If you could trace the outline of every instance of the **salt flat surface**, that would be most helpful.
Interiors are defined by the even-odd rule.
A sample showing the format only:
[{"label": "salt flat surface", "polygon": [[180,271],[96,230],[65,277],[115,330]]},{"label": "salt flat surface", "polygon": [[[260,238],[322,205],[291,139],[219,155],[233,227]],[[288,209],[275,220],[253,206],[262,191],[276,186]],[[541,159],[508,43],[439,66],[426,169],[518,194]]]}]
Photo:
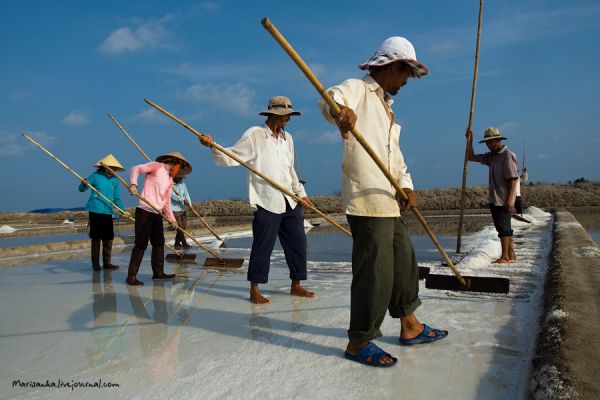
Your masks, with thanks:
[{"label": "salt flat surface", "polygon": [[[274,303],[263,307],[248,303],[247,265],[240,271],[220,271],[205,269],[198,265],[167,265],[167,270],[176,269],[179,277],[173,282],[152,282],[147,250],[139,278],[147,284],[137,289],[124,285],[129,252],[116,255],[114,262],[123,268],[114,272],[92,272],[87,258],[3,270],[0,276],[0,312],[1,398],[32,399],[60,398],[209,399],[367,398],[438,399],[518,399],[527,397],[528,374],[536,336],[544,274],[551,243],[551,216],[535,214],[533,224],[515,224],[517,263],[501,265],[491,264],[500,245],[492,227],[462,239],[469,254],[456,266],[466,275],[509,277],[511,284],[509,295],[453,292],[421,288],[422,305],[416,315],[431,326],[449,330],[448,339],[424,345],[403,348],[398,345],[399,322],[387,317],[382,328],[384,336],[375,342],[400,359],[396,367],[385,369],[367,367],[343,359],[349,313],[350,262],[310,261],[308,287],[318,292],[318,299],[304,299],[288,296],[289,280],[284,257],[281,251],[274,252],[269,283],[261,287]],[[119,388],[21,388],[11,385],[16,378],[25,381],[107,382],[119,384]],[[224,248],[223,257],[248,258],[249,249]],[[440,263],[429,263],[433,273],[450,273]]]}]

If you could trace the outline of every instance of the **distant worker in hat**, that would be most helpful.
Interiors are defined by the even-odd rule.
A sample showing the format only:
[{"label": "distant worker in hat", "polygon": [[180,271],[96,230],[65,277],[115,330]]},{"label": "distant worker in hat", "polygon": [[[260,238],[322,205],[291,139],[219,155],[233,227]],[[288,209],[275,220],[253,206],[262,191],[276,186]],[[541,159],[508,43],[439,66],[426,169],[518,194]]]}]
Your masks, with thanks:
[{"label": "distant worker in hat", "polygon": [[518,189],[519,180],[517,159],[515,154],[500,142],[506,139],[497,128],[487,128],[484,133],[484,138],[478,143],[485,143],[490,152],[482,154],[475,154],[473,150],[473,134],[470,130],[466,131],[468,154],[468,160],[489,166],[488,201],[495,227],[500,239],[502,252],[500,257],[493,263],[507,263],[516,261],[512,237],[511,216],[515,209],[515,205]]},{"label": "distant worker in hat", "polygon": [[[178,225],[171,209],[171,194],[173,183],[172,178],[179,174],[183,176],[191,172],[192,168],[188,161],[178,152],[174,152],[158,156],[155,162],[137,165],[130,169],[130,186],[129,190],[131,194],[137,194],[137,182],[139,174],[146,174],[141,196],[147,200],[157,209],[161,211],[176,230]],[[144,202],[140,200],[137,205],[135,216],[135,245],[132,251],[131,255],[126,283],[133,286],[144,285],[141,281],[137,280],[137,276],[144,253],[149,240],[152,246],[151,263],[153,275],[152,279],[173,279],[176,274],[164,274],[164,236],[162,216],[156,212]]]},{"label": "distant worker in hat", "polygon": [[[391,107],[394,95],[412,78],[421,78],[428,74],[428,68],[417,60],[413,45],[403,37],[395,36],[385,40],[371,58],[358,67],[369,72],[361,79],[349,79],[327,90],[342,110],[335,116],[326,102],[321,100],[319,105],[325,118],[338,126],[343,140],[342,171],[342,202],[353,237],[350,323],[345,358],[374,367],[389,367],[397,364],[397,359],[371,341],[382,336],[380,328],[388,311],[392,318],[400,319],[399,345],[409,345],[432,342],[446,337],[448,332],[430,327],[420,322],[414,313],[421,304],[419,297],[418,266],[408,230],[401,218],[401,206],[408,210],[416,205],[416,196],[413,190],[413,183],[399,145],[401,128]],[[373,160],[352,135],[350,131],[355,128],[360,132],[399,183],[408,200],[399,205],[399,196]]]},{"label": "distant worker in hat", "polygon": [[[304,288],[299,282],[307,279],[307,241],[304,229],[303,207],[292,198],[284,194],[254,174],[249,172],[248,176],[250,205],[254,211],[252,226],[253,232],[253,240],[247,278],[251,282],[250,293],[250,302],[258,304],[270,304],[271,300],[260,293],[259,284],[267,284],[270,266],[270,258],[277,236],[282,245],[292,281],[290,295],[313,298],[315,293]],[[235,145],[226,149],[251,165],[260,172],[301,198],[304,203],[312,205],[293,167],[295,154],[292,136],[284,129],[292,115],[300,115],[300,112],[293,110],[291,100],[283,96],[275,96],[269,100],[268,109],[260,113],[268,118],[262,126],[253,126],[246,131]],[[222,166],[239,166],[237,162],[213,149],[213,154],[216,164]],[[203,145],[210,147],[214,141],[210,135],[201,135],[200,140]]]},{"label": "distant worker in hat", "polygon": [[[115,218],[119,218],[120,214],[116,212],[111,205],[94,191],[91,191],[90,197],[86,205],[89,215],[89,222],[91,245],[91,258],[93,270],[101,270],[100,261],[100,249],[102,246],[102,252],[103,268],[107,270],[112,270],[120,268],[111,263],[112,247],[114,237],[113,222],[113,213]],[[124,171],[123,167],[113,155],[109,154],[94,165],[98,169],[86,179],[82,180],[78,191],[83,192],[87,190],[88,186],[92,186],[123,210],[125,209],[120,197],[120,185],[118,180],[108,171],[101,166],[102,162],[115,170]],[[126,213],[126,217],[130,214]]]},{"label": "distant worker in hat", "polygon": [[[187,229],[187,216],[186,207],[192,207],[192,202],[185,182],[183,182],[184,176],[177,175],[173,179],[173,189],[171,192],[171,208],[178,225],[183,229]],[[191,246],[187,243],[185,235],[177,229],[175,238],[174,247],[176,249],[189,249]]]}]

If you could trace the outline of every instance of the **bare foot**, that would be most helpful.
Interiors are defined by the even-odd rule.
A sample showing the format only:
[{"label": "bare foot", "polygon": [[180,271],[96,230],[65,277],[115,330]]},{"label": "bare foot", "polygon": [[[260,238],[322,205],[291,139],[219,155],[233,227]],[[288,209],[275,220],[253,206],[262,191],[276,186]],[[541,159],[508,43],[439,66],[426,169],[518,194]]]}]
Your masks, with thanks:
[{"label": "bare foot", "polygon": [[309,291],[302,286],[301,285],[298,281],[293,281],[291,287],[290,291],[290,295],[295,296],[311,298],[315,298],[316,297],[316,293],[312,291]]},{"label": "bare foot", "polygon": [[[356,342],[349,342],[346,348],[346,352],[347,352],[353,356],[357,355],[363,347],[370,343],[369,341],[360,341]],[[388,365],[393,363],[392,357],[388,355],[384,355],[380,357],[379,362],[382,365]],[[371,363],[371,356],[367,360]]]},{"label": "bare foot", "polygon": [[261,294],[257,284],[252,283],[251,285],[250,294],[250,302],[256,304],[267,304],[272,303],[270,299],[265,297]]},{"label": "bare foot", "polygon": [[504,258],[500,258],[492,262],[494,263],[503,264],[508,263],[511,261],[508,259]]}]

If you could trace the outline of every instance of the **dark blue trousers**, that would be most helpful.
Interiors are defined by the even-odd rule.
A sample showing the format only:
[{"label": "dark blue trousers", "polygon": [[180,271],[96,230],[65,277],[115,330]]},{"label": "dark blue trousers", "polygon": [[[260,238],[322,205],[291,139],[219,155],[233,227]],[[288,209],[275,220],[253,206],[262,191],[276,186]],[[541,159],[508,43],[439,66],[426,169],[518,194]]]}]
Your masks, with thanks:
[{"label": "dark blue trousers", "polygon": [[282,214],[276,214],[260,207],[254,213],[254,218],[252,223],[253,235],[253,240],[247,276],[248,281],[262,284],[267,283],[270,266],[270,259],[277,237],[279,237],[290,273],[290,280],[307,280],[307,259],[306,255],[307,243],[304,227],[303,207],[299,204],[292,210],[286,201],[286,211]]}]

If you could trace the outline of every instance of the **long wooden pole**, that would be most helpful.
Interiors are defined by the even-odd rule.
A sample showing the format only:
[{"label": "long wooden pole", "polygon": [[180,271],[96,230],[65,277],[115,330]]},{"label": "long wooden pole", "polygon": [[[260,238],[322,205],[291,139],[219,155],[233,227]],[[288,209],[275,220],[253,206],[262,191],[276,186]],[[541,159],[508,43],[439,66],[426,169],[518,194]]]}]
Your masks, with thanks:
[{"label": "long wooden pole", "polygon": [[[263,174],[250,165],[245,162],[235,155],[226,150],[214,141],[211,147],[212,147],[236,161],[277,189],[301,203],[305,204],[302,199],[295,194]],[[147,99],[144,99],[148,104],[176,121],[198,137],[202,136],[199,132],[176,116]],[[310,204],[306,204],[310,208],[333,225],[349,236],[352,236],[351,233],[328,216]]]},{"label": "long wooden pole", "polygon": [[[268,18],[263,18],[262,23],[265,28],[281,46],[297,65],[327,103],[334,114],[339,114],[341,110],[338,105],[333,99],[310,69],[298,54],[281,34]],[[404,201],[408,199],[402,188],[387,168],[387,167],[356,128],[352,128],[351,132],[354,137],[361,145],[370,156],[394,188]],[[467,286],[466,282],[454,265],[437,239],[429,227],[426,221],[420,212],[416,207],[412,207],[411,209],[421,223],[426,232],[436,247],[463,287]]]},{"label": "long wooden pole", "polygon": [[[221,257],[215,253],[205,246],[200,242],[192,235],[181,227],[176,228],[183,233],[196,243],[198,246],[210,254],[215,258],[220,261],[222,261]],[[169,222],[165,215],[146,199],[137,193],[135,193],[135,197],[142,201],[152,208],[156,212]],[[109,171],[127,188],[129,188],[129,186],[125,180],[115,171],[104,163],[100,164]]]},{"label": "long wooden pole", "polygon": [[[130,141],[142,154],[149,162],[152,161],[149,156],[145,153],[137,143],[109,112],[108,115],[121,131]],[[189,207],[192,212],[197,216],[208,230],[214,235],[216,239],[222,242],[224,241],[212,228],[202,216],[196,211],[194,207],[190,203]],[[181,196],[175,188],[172,189],[177,196]]]},{"label": "long wooden pole", "polygon": [[[21,134],[39,148],[64,167],[81,181],[84,180],[83,178],[62,161],[51,153],[40,144],[24,133]],[[123,216],[128,212],[123,210],[99,191],[98,189],[91,185],[87,185],[87,186],[106,201]],[[175,255],[181,258],[182,255],[176,250],[168,244],[164,245],[171,250]],[[135,223],[135,219],[129,214],[128,219]]]},{"label": "long wooden pole", "polygon": [[[468,124],[468,130],[472,130],[472,123],[474,111],[476,87],[478,72],[481,26],[482,22],[483,0],[480,0],[478,24],[474,69],[471,96],[470,108]],[[464,215],[465,201],[467,174],[469,144],[467,140],[465,151],[463,167],[462,181],[460,203],[460,209],[458,227],[456,250],[456,254],[461,252],[461,245],[463,221]]]},{"label": "long wooden pole", "polygon": [[[26,133],[22,133],[22,137],[23,136],[43,151],[70,172],[81,181],[85,181],[85,179],[78,174],[67,165],[61,160],[46,149],[40,144],[33,139],[28,135]],[[123,216],[130,213],[128,213],[122,209],[93,186],[88,184],[87,186],[104,200],[116,210]],[[128,220],[135,221],[131,215],[128,215]]]}]

